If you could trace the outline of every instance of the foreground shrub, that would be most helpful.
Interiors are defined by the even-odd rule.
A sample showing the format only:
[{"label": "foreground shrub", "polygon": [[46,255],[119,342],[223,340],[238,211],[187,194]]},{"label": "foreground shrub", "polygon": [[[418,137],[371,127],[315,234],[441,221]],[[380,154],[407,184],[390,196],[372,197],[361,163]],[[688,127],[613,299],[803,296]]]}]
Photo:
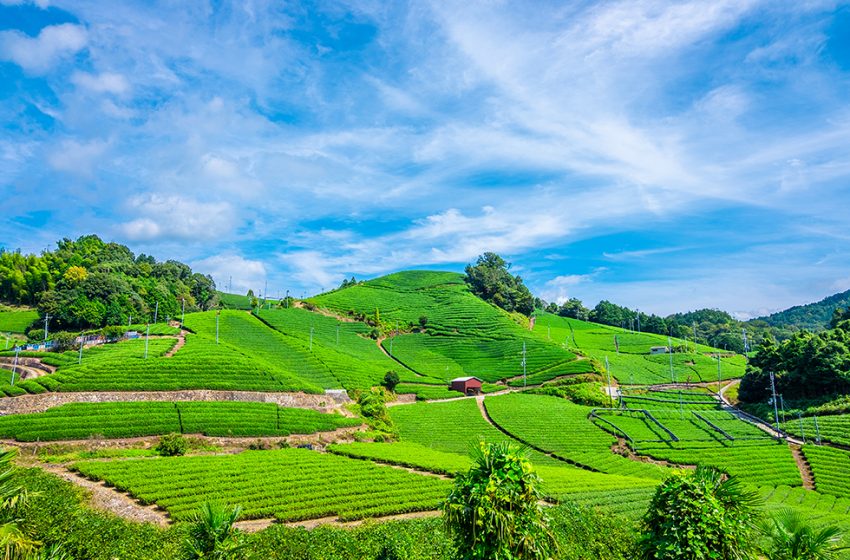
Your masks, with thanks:
[{"label": "foreground shrub", "polygon": [[241,533],[233,526],[241,514],[241,508],[237,506],[233,508],[207,503],[203,504],[192,520],[188,535],[185,542],[186,557],[192,560],[208,559],[223,560],[235,560],[243,557],[244,545],[241,538]]},{"label": "foreground shrub", "polygon": [[188,447],[187,440],[180,434],[173,433],[162,436],[156,449],[159,454],[163,456],[180,456],[185,455]]},{"label": "foreground shrub", "polygon": [[837,526],[828,526],[815,527],[798,512],[788,509],[781,510],[771,519],[763,523],[761,529],[767,539],[763,552],[768,560],[836,560],[843,557],[841,553],[849,548],[840,544],[843,537],[843,531]]},{"label": "foreground shrub", "polygon": [[753,543],[752,538],[757,514],[755,509],[759,501],[756,494],[742,489],[737,479],[725,475],[714,468],[698,467],[695,472],[678,471],[666,479],[658,488],[643,519],[643,534],[640,541],[642,557],[649,560],[666,560],[741,559],[752,558]]},{"label": "foreground shrub", "polygon": [[443,505],[445,520],[462,558],[466,560],[519,560],[548,558],[556,547],[555,539],[547,526],[549,521],[539,503],[542,497],[539,487],[540,481],[529,460],[527,450],[507,443],[486,444],[482,443],[473,457],[475,463],[468,473],[456,477],[454,487]]}]

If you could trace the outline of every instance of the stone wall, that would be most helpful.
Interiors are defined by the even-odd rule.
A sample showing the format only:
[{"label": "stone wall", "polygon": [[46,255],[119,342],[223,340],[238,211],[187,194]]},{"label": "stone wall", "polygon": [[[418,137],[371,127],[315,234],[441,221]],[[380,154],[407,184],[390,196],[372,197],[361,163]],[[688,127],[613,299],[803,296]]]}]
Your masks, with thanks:
[{"label": "stone wall", "polygon": [[71,403],[133,402],[214,401],[254,402],[271,403],[286,407],[305,408],[329,412],[353,401],[343,392],[332,392],[321,395],[301,393],[270,393],[239,391],[195,390],[182,390],[180,391],[145,392],[51,392],[35,395],[0,398],[0,415],[41,412],[60,405]]}]

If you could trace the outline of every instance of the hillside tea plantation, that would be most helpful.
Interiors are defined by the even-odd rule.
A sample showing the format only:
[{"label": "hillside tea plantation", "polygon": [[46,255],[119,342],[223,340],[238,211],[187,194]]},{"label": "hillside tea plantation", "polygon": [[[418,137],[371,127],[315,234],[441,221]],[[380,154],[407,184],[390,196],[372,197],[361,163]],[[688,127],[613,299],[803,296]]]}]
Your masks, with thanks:
[{"label": "hillside tea plantation", "polygon": [[42,413],[15,415],[0,417],[0,437],[28,441],[75,440],[98,436],[109,438],[126,438],[177,433],[230,437],[283,436],[294,434],[307,434],[361,425],[362,421],[335,414],[325,414],[307,409],[286,408],[264,403],[218,402],[124,402],[118,403],[66,404]]},{"label": "hillside tea plantation", "polygon": [[128,492],[145,503],[156,504],[167,510],[177,520],[189,518],[204,501],[210,501],[242,505],[245,518],[254,519],[273,517],[281,521],[334,517],[344,520],[355,520],[367,517],[434,509],[448,491],[449,483],[442,479],[328,454],[321,454],[305,449],[285,449],[273,451],[250,451],[232,456],[212,456],[136,459],[106,462],[98,461],[76,463],[73,468],[89,478],[106,481],[110,485]]}]

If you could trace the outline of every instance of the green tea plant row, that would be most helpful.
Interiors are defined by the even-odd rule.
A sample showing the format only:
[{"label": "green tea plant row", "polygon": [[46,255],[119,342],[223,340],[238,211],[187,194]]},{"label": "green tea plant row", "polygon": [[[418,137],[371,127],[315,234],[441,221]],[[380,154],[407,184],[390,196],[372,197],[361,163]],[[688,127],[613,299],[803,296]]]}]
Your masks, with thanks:
[{"label": "green tea plant row", "polygon": [[393,468],[329,454],[321,454],[304,449],[285,449],[272,451],[251,451],[229,456],[202,456],[112,461],[79,462],[72,467],[90,479],[103,480],[121,490],[126,491],[145,503],[154,503],[167,510],[175,520],[188,519],[204,501],[242,505],[245,518],[252,519],[273,517],[284,522],[336,516],[343,521],[424,510],[436,509],[449,490],[449,482],[436,477],[420,475]]},{"label": "green tea plant row", "polygon": [[[447,402],[420,403],[391,407],[389,413],[398,429],[403,442],[418,444],[426,448],[442,452],[459,454],[465,457],[478,446],[482,440],[488,442],[517,442],[488,423],[483,417],[474,399],[461,399]],[[535,465],[545,465],[560,466],[562,462],[540,453],[532,452],[531,458]]]},{"label": "green tea plant row", "polygon": [[546,369],[540,370],[534,373],[528,374],[526,378],[518,378],[509,382],[508,385],[514,387],[521,387],[527,385],[539,385],[557,378],[565,376],[569,376],[595,372],[595,368],[593,364],[590,360],[574,360],[572,361],[562,362]]},{"label": "green tea plant row", "polygon": [[15,310],[11,311],[0,311],[0,332],[24,333],[31,324],[39,318],[39,312],[32,310]]},{"label": "green tea plant row", "polygon": [[[235,347],[250,357],[273,364],[291,374],[323,388],[342,388],[341,384],[325,364],[318,360],[307,344],[295,338],[285,336],[268,327],[255,317],[241,311],[223,310],[219,318],[219,341]],[[185,324],[188,328],[211,340],[215,340],[216,324],[216,312],[204,312],[187,315]]]},{"label": "green tea plant row", "polygon": [[495,423],[519,439],[545,451],[605,473],[659,479],[663,476],[663,470],[657,466],[630,460],[613,452],[614,437],[594,425],[588,418],[591,408],[574,404],[563,399],[542,395],[512,394],[485,398],[484,402],[490,416]]},{"label": "green tea plant row", "polygon": [[378,316],[387,330],[398,324],[403,330],[411,326],[419,327],[420,317],[426,321],[425,333],[400,335],[384,341],[383,346],[389,352],[391,347],[393,356],[413,370],[443,380],[463,375],[475,375],[488,382],[523,373],[520,365],[523,341],[526,345],[528,372],[534,373],[574,359],[574,355],[557,344],[540,341],[518,323],[512,316],[472,294],[458,274],[415,271],[394,274],[358,285],[324,294],[311,299],[314,304],[345,314],[374,318]]},{"label": "green tea plant row", "polygon": [[124,402],[120,403],[102,403],[66,404],[41,413],[14,415],[0,417],[0,438],[13,438],[19,441],[46,441],[82,439],[97,436],[109,438],[125,438],[176,433],[199,434],[224,437],[285,436],[292,434],[307,434],[359,425],[362,421],[335,414],[326,414],[306,409],[285,408],[268,403],[214,402]]},{"label": "green tea plant row", "polygon": [[765,510],[774,511],[787,508],[799,511],[808,520],[817,525],[822,524],[832,524],[850,530],[850,498],[836,496],[808,490],[800,487],[779,486],[773,487],[760,487],[758,491],[765,504]]},{"label": "green tea plant row", "polygon": [[817,490],[821,492],[850,498],[850,452],[825,446],[805,445],[801,448],[804,455],[811,466]]},{"label": "green tea plant row", "polygon": [[422,383],[443,384],[443,380],[419,376],[382,352],[375,340],[368,338],[369,328],[362,323],[342,321],[317,313],[297,308],[261,310],[258,315],[263,321],[284,335],[300,341],[302,345],[309,347],[312,331],[312,351],[316,358],[325,365],[346,389],[366,388],[379,384],[388,370],[396,371],[402,380]]},{"label": "green tea plant row", "polygon": [[[549,499],[563,501],[568,500],[588,505],[614,509],[620,512],[628,511],[643,512],[657,482],[654,480],[592,472],[563,464],[557,465],[546,464],[534,466],[542,480],[542,490]],[[473,463],[469,457],[453,453],[440,452],[418,444],[402,443],[359,443],[332,445],[328,448],[332,453],[424,470],[453,476],[457,473],[467,471]]]},{"label": "green tea plant row", "polygon": [[615,426],[615,431],[626,435],[634,444],[638,445],[643,442],[703,441],[723,443],[741,440],[769,440],[770,436],[759,428],[739,419],[729,412],[718,410],[700,410],[696,404],[678,410],[671,408],[645,411],[641,409],[599,410],[593,414],[603,422],[596,424],[605,429]]},{"label": "green tea plant row", "polygon": [[82,363],[78,365],[72,351],[56,373],[32,381],[53,391],[156,391],[190,389],[244,390],[263,391],[302,391],[319,394],[323,389],[261,358],[248,356],[236,347],[196,335],[188,335],[185,346],[172,357],[163,356],[176,343],[175,339],[150,339],[148,350],[148,359],[144,359],[145,339],[133,340],[86,349],[83,353]]},{"label": "green tea plant row", "polygon": [[143,336],[147,334],[151,336],[167,336],[178,335],[180,332],[180,328],[171,326],[167,323],[161,322],[153,323],[149,325],[139,324],[130,325],[127,329],[129,331],[134,331]]},{"label": "green tea plant row", "polygon": [[[439,336],[424,334],[411,334],[395,337],[392,343],[392,355],[414,370],[446,381],[454,377],[475,375],[485,381],[493,382],[500,379],[522,375],[522,350],[525,343],[527,372],[533,375],[537,372],[559,367],[563,373],[557,371],[541,377],[541,382],[564,374],[586,372],[591,366],[583,364],[571,370],[576,356],[554,345],[547,345],[517,337],[497,339],[480,337],[476,335],[455,335]],[[385,340],[383,344],[384,350],[390,351],[390,340]]]},{"label": "green tea plant row", "polygon": [[835,443],[841,445],[850,446],[850,414],[829,416],[818,416],[816,420],[812,417],[805,417],[801,419],[789,419],[781,425],[783,430],[796,436],[805,439],[810,442],[816,441],[818,434],[822,441]]},{"label": "green tea plant row", "polygon": [[[719,350],[697,344],[695,353],[673,353],[673,373],[669,370],[670,354],[649,355],[650,347],[668,345],[667,337],[650,333],[633,333],[624,329],[585,322],[545,313],[538,315],[533,332],[540,338],[557,341],[601,362],[608,358],[611,374],[622,384],[653,384],[675,382],[717,381],[717,360],[709,355]],[[721,357],[721,378],[726,379],[741,377],[744,373],[746,363],[743,356]],[[674,346],[685,345],[685,341],[672,339]]]}]

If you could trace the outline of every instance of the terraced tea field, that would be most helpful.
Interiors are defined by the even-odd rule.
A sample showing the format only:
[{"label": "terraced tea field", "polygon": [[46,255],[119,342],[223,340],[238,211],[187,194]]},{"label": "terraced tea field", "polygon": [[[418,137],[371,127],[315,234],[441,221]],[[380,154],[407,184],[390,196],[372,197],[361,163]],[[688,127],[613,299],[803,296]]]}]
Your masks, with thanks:
[{"label": "terraced tea field", "polygon": [[0,417],[0,438],[15,439],[19,441],[48,441],[85,439],[90,437],[123,438],[179,433],[227,437],[286,436],[293,434],[308,434],[361,425],[362,421],[335,414],[326,414],[307,409],[283,408],[273,404],[230,402],[124,402],[114,403],[69,404],[53,408],[43,413],[13,415]]},{"label": "terraced tea field", "polygon": [[45,363],[50,363],[60,366],[56,373],[19,384],[22,388],[29,384],[53,391],[159,391],[189,389],[245,390],[262,391],[302,391],[310,393],[323,393],[322,388],[301,378],[273,363],[249,355],[238,348],[225,343],[216,344],[214,340],[203,336],[191,335],[186,337],[186,344],[172,358],[164,355],[176,344],[176,338],[149,339],[148,358],[145,360],[145,339],[138,339],[85,349],[81,365],[77,363],[77,353],[73,351],[44,359]]},{"label": "terraced tea field", "polygon": [[841,450],[822,446],[804,445],[802,450],[812,469],[818,491],[845,498],[850,498],[850,451]]},{"label": "terraced tea field", "polygon": [[246,519],[274,518],[283,521],[336,517],[344,521],[376,516],[435,509],[448,492],[449,482],[436,477],[415,474],[393,468],[328,454],[321,454],[305,449],[283,449],[272,451],[250,451],[228,456],[206,456],[79,462],[72,467],[85,476],[97,480],[104,480],[110,485],[127,492],[145,503],[156,504],[165,509],[174,519],[184,520],[192,516],[204,501],[241,505]]},{"label": "terraced tea field", "polygon": [[846,446],[850,446],[850,414],[836,415],[812,417],[805,417],[801,419],[790,419],[781,424],[782,429],[799,438],[803,438],[809,442],[815,442],[818,436],[824,441]]},{"label": "terraced tea field", "polygon": [[[426,320],[425,332],[398,335],[384,341],[384,349],[409,368],[424,375],[445,381],[454,377],[473,375],[490,382],[520,375],[523,346],[526,350],[527,373],[532,374],[558,367],[565,367],[575,360],[575,355],[557,344],[540,341],[523,326],[527,320],[507,313],[473,295],[468,289],[459,274],[422,271],[408,271],[387,276],[351,287],[310,298],[309,302],[343,315],[375,317],[376,311],[389,334],[395,335],[395,325],[403,334],[419,327],[420,317]],[[590,371],[590,364],[578,366],[581,371]]]},{"label": "terraced tea field", "polygon": [[8,310],[6,311],[0,311],[0,332],[13,333],[24,333],[29,326],[39,319],[39,313],[34,310]]},{"label": "terraced tea field", "polygon": [[[718,350],[704,345],[672,338],[673,347],[690,345],[691,352],[673,353],[673,367],[671,372],[669,354],[650,355],[650,348],[668,345],[668,337],[651,333],[634,333],[625,329],[580,321],[547,313],[539,313],[535,322],[534,333],[539,339],[553,340],[601,362],[608,358],[612,375],[623,385],[698,382],[709,382],[718,380],[717,360],[713,356]],[[743,376],[745,369],[744,356],[721,357],[721,378],[725,380]]]}]

